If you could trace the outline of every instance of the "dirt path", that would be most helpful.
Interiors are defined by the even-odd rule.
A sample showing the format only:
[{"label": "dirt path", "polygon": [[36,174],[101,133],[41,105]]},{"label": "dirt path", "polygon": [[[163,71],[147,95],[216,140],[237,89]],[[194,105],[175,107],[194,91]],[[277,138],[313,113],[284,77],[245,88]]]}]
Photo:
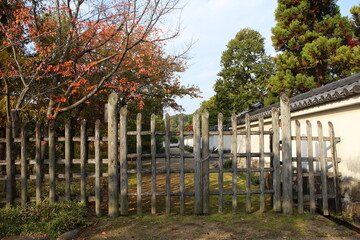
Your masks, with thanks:
[{"label": "dirt path", "polygon": [[121,217],[114,219],[103,219],[96,221],[90,226],[83,230],[77,239],[189,239],[290,239],[312,239],[317,238],[340,239],[360,239],[359,235],[355,232],[343,226],[334,223],[326,218],[319,215],[304,215],[288,216],[269,212],[265,214],[215,214],[208,216],[188,216],[170,215],[155,216],[147,215],[141,218],[137,217]]}]

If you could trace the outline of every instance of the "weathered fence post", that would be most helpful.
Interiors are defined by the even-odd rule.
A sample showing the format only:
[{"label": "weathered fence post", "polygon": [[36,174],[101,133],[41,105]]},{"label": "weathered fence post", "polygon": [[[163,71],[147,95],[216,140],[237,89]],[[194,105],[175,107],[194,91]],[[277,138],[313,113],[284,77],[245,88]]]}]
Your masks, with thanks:
[{"label": "weathered fence post", "polygon": [[165,117],[165,167],[166,171],[165,188],[166,192],[165,201],[165,210],[166,214],[169,214],[171,210],[171,178],[170,174],[171,176],[170,170],[171,172],[170,165],[171,167],[170,158],[170,135],[169,137],[170,131],[170,118],[169,114],[166,114]]},{"label": "weathered fence post", "polygon": [[259,118],[259,129],[260,133],[259,142],[260,162],[260,171],[261,169],[260,176],[260,192],[261,190],[260,199],[260,212],[264,212],[265,210],[265,182],[264,184],[265,176],[265,166],[264,143],[264,118],[262,114]]},{"label": "weathered fence post", "polygon": [[141,216],[142,214],[142,155],[142,150],[141,127],[142,116],[141,113],[137,113],[136,124],[136,142],[137,162],[137,210],[137,214]]},{"label": "weathered fence post", "polygon": [[49,164],[49,202],[53,204],[56,200],[56,175],[55,171],[56,165],[55,153],[56,149],[55,140],[55,122],[53,119],[49,120],[48,132],[49,144],[49,160],[48,158]]},{"label": "weathered fence post", "polygon": [[36,130],[35,141],[35,162],[36,182],[36,204],[40,204],[41,202],[42,182],[42,163],[41,144],[41,127],[42,125],[40,121],[37,121],[36,123],[36,127],[35,132]]},{"label": "weathered fence post", "polygon": [[300,137],[301,131],[301,126],[299,121],[297,120],[295,121],[296,127],[296,151],[297,171],[297,183],[298,197],[297,202],[298,200],[298,213],[302,214],[303,212],[304,214],[304,208],[303,189],[303,176],[302,169],[301,150],[301,135]]},{"label": "weathered fence post", "polygon": [[[4,143],[0,143],[0,159],[6,159],[6,142]],[[6,138],[6,127],[2,128],[1,126],[0,131],[0,137],[2,138]],[[4,175],[5,177],[6,173],[6,165],[1,165],[0,168],[0,174]],[[4,192],[6,192],[6,185],[4,185]]]},{"label": "weathered fence post", "polygon": [[100,151],[100,142],[101,138],[100,133],[100,126],[101,122],[98,118],[95,123],[95,133],[94,140],[95,160],[95,211],[97,216],[100,217],[101,215],[101,200],[102,202],[101,193],[101,175],[102,177],[101,169],[102,161]]},{"label": "weathered fence post", "polygon": [[291,122],[290,107],[290,103],[289,99],[283,91],[280,95],[281,122],[282,128],[282,158],[283,166],[282,170],[283,188],[283,214],[293,214],[293,205],[292,182],[292,163],[291,140]]},{"label": "weathered fence post", "polygon": [[155,114],[152,114],[151,117],[151,189],[152,193],[151,198],[151,212],[152,214],[156,214],[156,137],[155,133],[156,127],[156,118]]},{"label": "weathered fence post", "polygon": [[72,143],[71,124],[71,120],[70,120],[66,122],[65,127],[65,199],[68,201],[72,200],[71,199],[71,175],[72,155]]},{"label": "weathered fence post", "polygon": [[232,114],[231,118],[232,128],[232,136],[231,151],[233,155],[232,164],[232,171],[233,169],[232,178],[232,211],[235,212],[237,211],[237,119],[235,114]]},{"label": "weathered fence post", "polygon": [[208,215],[209,211],[209,112],[205,109],[202,114],[202,130],[201,128],[202,134],[202,167],[201,169],[203,193],[203,213]]},{"label": "weathered fence post", "polygon": [[245,134],[246,140],[246,147],[245,145],[246,151],[246,212],[249,213],[251,212],[251,134],[250,115],[248,114],[246,114],[245,119],[245,125],[246,136]]},{"label": "weathered fence post", "polygon": [[118,131],[117,127],[118,121],[117,122],[118,104],[118,96],[115,92],[109,95],[108,104],[108,198],[109,196],[108,205],[108,211],[110,217],[117,217],[119,214],[119,196],[118,198],[119,190],[118,161]]},{"label": "weathered fence post", "polygon": [[325,215],[329,215],[328,204],[328,192],[327,173],[327,163],[325,157],[325,151],[323,133],[323,129],[322,125],[320,121],[317,121],[318,128],[319,146],[320,167],[321,169],[321,180],[322,202],[323,214]]},{"label": "weathered fence post", "polygon": [[185,214],[185,175],[184,171],[185,165],[185,160],[184,156],[185,152],[184,147],[184,115],[182,114],[180,115],[179,124],[179,142],[180,158],[179,163],[180,161],[180,214]]},{"label": "weathered fence post", "polygon": [[218,129],[219,133],[218,142],[218,152],[219,156],[218,163],[219,167],[218,184],[219,193],[218,206],[218,212],[221,213],[223,212],[223,190],[224,192],[223,183],[223,158],[223,120],[224,118],[222,113],[219,113],[218,116]]},{"label": "weathered fence post", "polygon": [[27,168],[28,170],[27,151],[27,122],[24,122],[21,127],[21,175],[21,204],[24,205],[27,203],[28,198],[28,194],[27,183],[28,175]]},{"label": "weathered fence post", "polygon": [[119,130],[120,146],[120,156],[119,154],[120,162],[120,197],[121,215],[128,215],[128,172],[127,174],[128,169],[127,158],[127,117],[128,111],[126,107],[122,107],[120,110],[120,126]]},{"label": "weathered fence post", "polygon": [[195,214],[199,215],[203,213],[203,209],[202,204],[203,206],[202,197],[201,175],[201,161],[200,130],[200,120],[199,113],[200,112],[196,111],[193,117],[193,129],[194,133],[193,138],[194,149],[193,147],[194,161],[194,175],[195,203]]},{"label": "weathered fence post", "polygon": [[81,126],[80,147],[80,158],[81,164],[80,162],[81,188],[81,202],[85,204],[86,204],[87,200],[86,191],[86,165],[88,158],[88,148],[87,129],[87,123],[85,119],[84,118],[81,122]]},{"label": "weathered fence post", "polygon": [[14,187],[15,183],[15,178],[14,174],[15,172],[15,168],[13,154],[13,148],[12,127],[12,122],[8,122],[6,128],[6,172],[7,176],[6,181],[6,200],[7,204],[12,204],[14,200],[15,196],[15,191]]},{"label": "weathered fence post", "polygon": [[333,178],[335,194],[335,209],[336,213],[339,213],[341,209],[340,191],[339,176],[338,165],[337,152],[335,140],[334,126],[333,126],[332,122],[328,122],[329,129],[329,133],[331,150],[331,155],[333,166],[333,171],[334,175]]},{"label": "weathered fence post", "polygon": [[309,182],[310,202],[310,213],[314,214],[316,210],[316,205],[315,190],[316,192],[315,185],[314,165],[313,149],[312,130],[312,126],[309,120],[306,121],[307,127],[307,142],[309,171],[309,179],[308,177]]},{"label": "weathered fence post", "polygon": [[281,211],[281,177],[280,172],[281,174],[280,167],[280,145],[279,147],[280,140],[279,119],[279,112],[276,108],[272,108],[272,126],[273,132],[272,139],[273,161],[273,166],[274,170],[273,175],[273,187],[274,191],[273,200],[273,209],[276,213]]}]

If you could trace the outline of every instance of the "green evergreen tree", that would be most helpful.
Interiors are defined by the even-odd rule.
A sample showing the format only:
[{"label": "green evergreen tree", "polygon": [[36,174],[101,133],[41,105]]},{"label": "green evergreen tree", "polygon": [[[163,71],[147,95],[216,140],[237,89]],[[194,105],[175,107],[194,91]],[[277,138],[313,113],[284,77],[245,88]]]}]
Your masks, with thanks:
[{"label": "green evergreen tree", "polygon": [[351,8],[350,11],[352,15],[352,26],[354,33],[354,35],[357,39],[357,41],[360,41],[360,2],[358,5]]},{"label": "green evergreen tree", "polygon": [[[229,41],[227,48],[223,53],[221,59],[221,71],[217,74],[221,77],[215,82],[214,89],[216,93],[215,98],[212,100],[217,108],[224,114],[225,119],[230,117],[232,113],[239,113],[251,107],[254,103],[263,102],[266,91],[266,80],[274,73],[274,64],[272,58],[265,53],[264,43],[264,39],[259,32],[246,28],[241,30],[237,33],[235,38]],[[217,119],[217,115],[212,117]]]},{"label": "green evergreen tree", "polygon": [[270,98],[275,96],[282,91],[286,91],[291,96],[301,93],[353,74],[359,72],[360,68],[359,48],[358,44],[353,45],[354,39],[354,30],[351,26],[351,21],[346,17],[342,17],[336,4],[336,0],[319,1],[317,0],[278,0],[278,6],[275,13],[276,25],[272,30],[273,35],[272,40],[276,51],[280,52],[275,59],[277,70],[275,76],[271,77],[269,81],[269,87],[272,94],[269,95],[269,102],[274,100]]},{"label": "green evergreen tree", "polygon": [[221,109],[219,109],[215,102],[215,96],[212,96],[211,98],[207,100],[202,102],[200,106],[200,112],[201,112],[205,109],[207,109],[209,113],[209,125],[212,126],[213,126],[218,124],[218,113],[222,112]]}]

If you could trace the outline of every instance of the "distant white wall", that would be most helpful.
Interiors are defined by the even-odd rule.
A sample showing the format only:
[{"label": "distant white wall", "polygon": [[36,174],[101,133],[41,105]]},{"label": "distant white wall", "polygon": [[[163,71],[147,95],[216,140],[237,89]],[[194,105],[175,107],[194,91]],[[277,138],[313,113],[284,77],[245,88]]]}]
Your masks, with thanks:
[{"label": "distant white wall", "polygon": [[[209,136],[209,150],[212,150],[218,147],[218,140],[219,136],[217,135],[213,135]],[[230,150],[231,148],[231,136],[227,135],[224,135],[223,138],[223,150]],[[184,140],[184,145],[187,146],[193,147],[193,137],[186,137]]]},{"label": "distant white wall", "polygon": [[[209,149],[212,150],[218,148],[218,144],[219,136],[217,135],[213,135],[209,136]],[[231,139],[232,139],[230,135],[223,135],[223,150],[231,150]]]}]

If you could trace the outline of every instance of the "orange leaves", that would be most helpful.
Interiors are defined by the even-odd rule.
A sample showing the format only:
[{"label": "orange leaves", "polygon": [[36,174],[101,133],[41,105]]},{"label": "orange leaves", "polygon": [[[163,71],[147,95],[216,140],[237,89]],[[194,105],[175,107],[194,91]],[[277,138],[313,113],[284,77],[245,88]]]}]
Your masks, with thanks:
[{"label": "orange leaves", "polygon": [[63,103],[67,101],[67,98],[61,95],[52,95],[51,98],[57,103]]},{"label": "orange leaves", "polygon": [[87,71],[93,67],[94,66],[98,64],[98,61],[94,61],[89,63],[88,63],[84,69],[86,71]]},{"label": "orange leaves", "polygon": [[[0,33],[5,34],[6,45],[14,47],[18,62],[13,58],[6,62],[6,71],[2,75],[13,81],[10,85],[15,96],[20,96],[24,86],[30,83],[27,99],[35,99],[33,103],[40,109],[51,109],[54,117],[59,112],[70,109],[72,103],[76,107],[82,104],[97,104],[108,92],[116,91],[123,96],[124,101],[135,103],[141,108],[148,102],[144,98],[158,98],[167,97],[159,102],[166,102],[179,87],[179,83],[173,81],[175,72],[181,68],[165,52],[161,37],[162,32],[153,25],[157,20],[158,14],[169,11],[161,6],[145,6],[132,5],[134,1],[124,0],[95,2],[91,4],[85,1],[70,0],[66,2],[60,1],[58,7],[47,1],[21,1],[14,9],[14,21],[0,29]],[[48,106],[50,97],[54,101],[56,106]],[[83,4],[77,13],[77,4]],[[174,88],[174,91],[166,91]]]}]

